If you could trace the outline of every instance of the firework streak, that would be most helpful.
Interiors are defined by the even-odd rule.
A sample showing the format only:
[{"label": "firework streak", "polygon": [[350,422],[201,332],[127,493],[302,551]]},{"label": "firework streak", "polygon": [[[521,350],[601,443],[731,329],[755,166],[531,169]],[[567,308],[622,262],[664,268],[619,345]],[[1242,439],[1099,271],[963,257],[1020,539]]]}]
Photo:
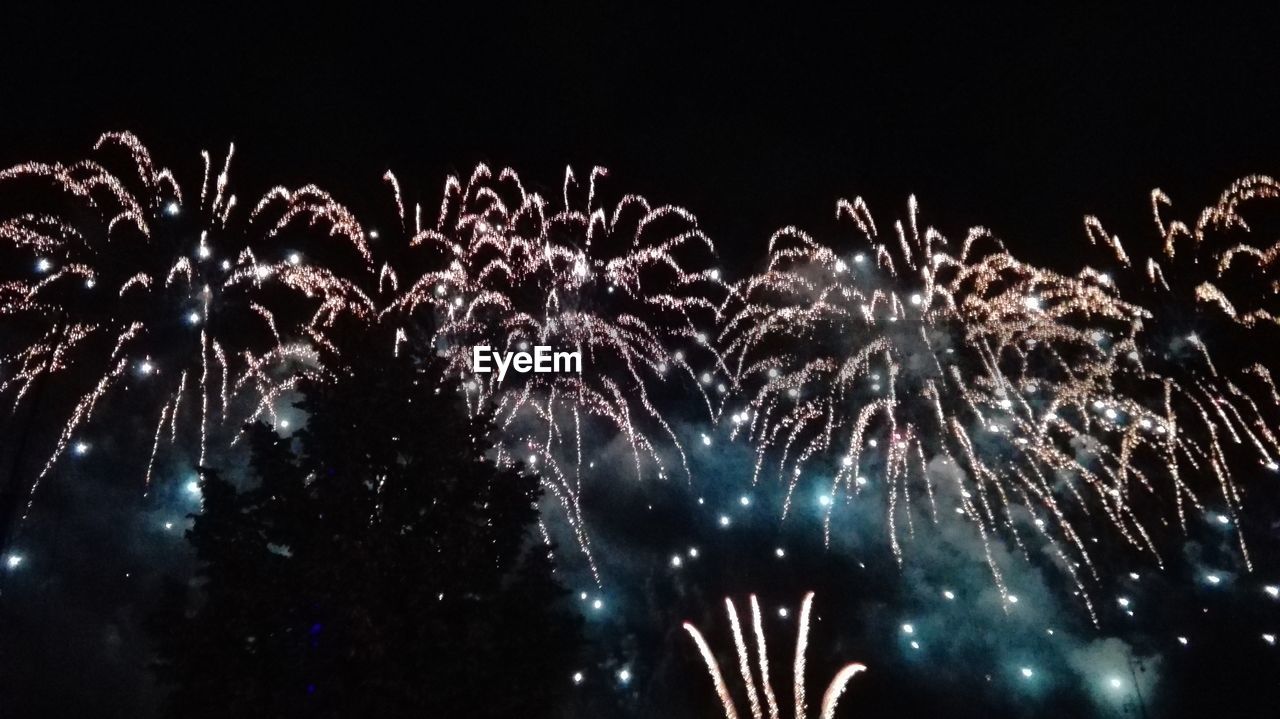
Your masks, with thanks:
[{"label": "firework streak", "polygon": [[[232,151],[217,166],[207,153],[198,195],[184,192],[132,134],[104,134],[90,158],[69,165],[28,163],[0,172],[0,397],[19,410],[62,421],[22,484],[28,511],[43,480],[64,455],[82,448],[98,414],[149,418],[140,484],[149,487],[164,449],[203,464],[212,448],[232,444],[247,420],[275,421],[286,396],[304,376],[340,382],[343,353],[333,339],[340,327],[366,333],[379,351],[435,353],[471,412],[495,417],[500,462],[533,466],[595,573],[581,495],[594,461],[613,453],[608,480],[695,480],[684,442],[690,427],[721,427],[755,454],[752,483],[781,482],[783,520],[816,489],[828,542],[836,515],[864,494],[883,499],[889,544],[900,563],[921,526],[957,516],[981,537],[993,582],[1010,601],[993,543],[1005,542],[1028,557],[1037,543],[1050,548],[1094,615],[1088,588],[1099,575],[1090,545],[1104,536],[1162,565],[1166,534],[1214,506],[1233,527],[1244,562],[1251,562],[1242,522],[1245,473],[1280,469],[1280,397],[1266,361],[1237,362],[1210,354],[1211,341],[1260,341],[1280,323],[1275,268],[1280,246],[1253,243],[1253,210],[1280,195],[1280,183],[1258,175],[1237,181],[1191,225],[1165,218],[1172,202],[1157,189],[1151,202],[1160,246],[1156,257],[1137,262],[1095,216],[1086,218],[1081,251],[1099,253],[1095,265],[1063,273],[1023,261],[985,228],[973,228],[958,242],[921,223],[914,197],[903,220],[882,231],[861,199],[836,203],[836,214],[856,239],[830,245],[793,226],[774,233],[763,270],[734,284],[722,277],[713,243],[689,211],[626,194],[610,205],[600,199],[601,167],[580,178],[569,169],[554,201],[526,189],[515,172],[478,166],[468,179],[448,178],[434,220],[424,222],[421,204],[407,204],[395,174],[383,177],[393,211],[379,232],[320,188],[272,189],[245,211],[228,189]],[[582,355],[582,373],[472,373],[476,345],[507,353],[542,346]]]}]

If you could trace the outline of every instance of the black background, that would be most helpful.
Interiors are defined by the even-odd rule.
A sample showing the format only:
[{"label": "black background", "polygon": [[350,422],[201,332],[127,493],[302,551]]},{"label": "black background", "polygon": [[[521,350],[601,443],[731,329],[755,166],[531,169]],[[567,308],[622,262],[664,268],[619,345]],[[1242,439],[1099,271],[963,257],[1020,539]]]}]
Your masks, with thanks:
[{"label": "black background", "polygon": [[933,8],[901,13],[862,9],[838,13],[718,13],[633,6],[612,11],[481,8],[464,12],[328,14],[314,9],[266,10],[231,18],[225,10],[173,7],[151,12],[9,11],[0,88],[0,161],[73,159],[105,129],[132,129],[168,164],[198,170],[198,148],[220,153],[234,140],[238,182],[291,185],[313,180],[356,206],[381,189],[378,179],[389,167],[402,176],[409,196],[433,207],[446,172],[467,173],[476,161],[516,167],[528,183],[555,197],[565,165],[610,167],[612,189],[685,205],[699,216],[728,259],[757,256],[770,232],[788,223],[821,229],[839,197],[865,195],[881,217],[901,215],[907,193],[918,194],[926,220],[957,234],[971,224],[986,224],[1022,253],[1042,251],[1055,260],[1082,236],[1081,216],[1096,213],[1128,240],[1149,232],[1148,192],[1158,185],[1173,197],[1176,209],[1192,215],[1237,176],[1274,170],[1279,159],[1275,15],[1082,8],[1060,13]]}]

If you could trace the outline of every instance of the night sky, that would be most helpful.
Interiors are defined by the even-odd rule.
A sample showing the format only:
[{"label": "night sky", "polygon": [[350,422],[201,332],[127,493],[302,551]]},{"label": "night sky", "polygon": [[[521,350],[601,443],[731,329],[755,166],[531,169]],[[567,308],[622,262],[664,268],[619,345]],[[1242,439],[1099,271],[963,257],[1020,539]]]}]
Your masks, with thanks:
[{"label": "night sky", "polygon": [[[1191,220],[1238,176],[1280,173],[1277,16],[1125,10],[988,12],[964,8],[895,12],[868,8],[837,14],[702,12],[636,6],[620,11],[481,8],[440,14],[263,10],[246,17],[176,5],[154,14],[7,9],[0,59],[0,165],[76,159],[106,130],[132,130],[180,177],[199,177],[202,148],[220,157],[234,141],[237,192],[254,198],[273,185],[316,183],[358,212],[386,211],[382,173],[392,168],[414,200],[434,209],[448,174],[466,176],[477,162],[516,168],[529,188],[557,198],[565,168],[608,167],[611,196],[633,193],[693,211],[734,278],[759,270],[770,233],[792,223],[836,238],[835,200],[860,194],[886,224],[903,215],[914,192],[927,222],[958,238],[973,224],[988,227],[1022,258],[1074,272],[1088,260],[1082,217],[1094,214],[1132,247],[1155,247],[1149,191],[1163,188],[1179,217]],[[1256,574],[1228,565],[1229,544],[1211,527],[1193,530],[1163,573],[1112,555],[1100,590],[1101,628],[1094,628],[1060,576],[1031,567],[1014,576],[1022,602],[1013,615],[990,606],[992,589],[971,540],[940,530],[937,540],[917,539],[916,561],[900,569],[885,545],[883,519],[869,512],[845,518],[843,537],[824,549],[816,511],[781,523],[767,507],[777,489],[751,489],[749,449],[718,448],[693,456],[694,473],[717,481],[681,484],[599,483],[583,497],[599,528],[596,548],[608,586],[596,590],[578,567],[566,567],[566,583],[581,600],[593,644],[580,669],[588,676],[570,716],[714,716],[720,711],[697,653],[678,625],[688,618],[704,630],[737,688],[722,598],[758,592],[771,617],[770,641],[786,648],[796,627],[776,612],[816,590],[810,669],[812,693],[845,661],[865,661],[871,671],[853,681],[838,716],[1208,716],[1272,716],[1280,695],[1280,650],[1258,640],[1261,631],[1280,632],[1280,608],[1260,587],[1280,581],[1280,518],[1274,487],[1255,496]],[[159,694],[144,670],[147,648],[139,624],[158,579],[189,571],[180,536],[156,529],[188,512],[181,484],[146,499],[107,462],[94,477],[73,466],[58,476],[37,526],[61,566],[56,581],[19,580],[0,624],[0,716],[150,716]],[[1109,698],[1099,689],[1116,665],[1149,696]],[[789,652],[775,666],[775,684],[789,687]],[[1228,586],[1219,592],[1201,579],[1218,566]],[[1172,642],[1182,631],[1198,636],[1189,654]],[[1134,597],[1140,616],[1127,617],[1117,597]],[[678,429],[696,447],[699,430],[690,423]],[[732,528],[716,526],[721,512],[732,514]]]}]

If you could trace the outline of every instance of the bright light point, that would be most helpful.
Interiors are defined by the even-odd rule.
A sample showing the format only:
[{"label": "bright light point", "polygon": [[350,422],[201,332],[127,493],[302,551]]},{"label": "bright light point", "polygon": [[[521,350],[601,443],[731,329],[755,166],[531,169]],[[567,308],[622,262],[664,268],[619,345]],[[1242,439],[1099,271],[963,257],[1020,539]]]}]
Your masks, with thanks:
[{"label": "bright light point", "polygon": [[78,442],[74,447],[74,452],[78,455],[82,455],[86,454],[89,450],[89,444],[82,442]]},{"label": "bright light point", "polygon": [[574,684],[581,684],[584,680],[584,673],[580,672],[575,672],[572,676],[572,680]]},{"label": "bright light point", "polygon": [[1120,607],[1128,607],[1130,604],[1130,600],[1125,597],[1121,597],[1117,600]]},{"label": "bright light point", "polygon": [[726,515],[720,515],[718,522],[721,527],[726,527],[730,525],[731,521],[730,517]]},{"label": "bright light point", "polygon": [[1186,646],[1190,643],[1186,636],[1180,636],[1176,638],[1180,645]]},{"label": "bright light point", "polygon": [[1122,684],[1121,680],[1113,676],[1109,681],[1110,686],[1115,689],[1121,688]]},{"label": "bright light point", "polygon": [[1031,678],[1034,674],[1033,670],[1028,667],[1022,667],[1020,672],[1024,678]]},{"label": "bright light point", "polygon": [[47,258],[42,258],[37,261],[36,266],[37,271],[42,273],[47,272],[52,268],[52,263]]},{"label": "bright light point", "polygon": [[256,265],[254,268],[255,275],[259,280],[264,279],[270,275],[270,268],[264,265]]},{"label": "bright light point", "polygon": [[168,521],[164,523],[164,526],[165,530],[172,530],[173,526],[173,522],[169,521]]},{"label": "bright light point", "polygon": [[187,315],[187,319],[188,323],[193,325],[198,324],[200,320],[200,316],[198,312],[193,311]]},{"label": "bright light point", "polygon": [[288,256],[288,260],[289,264],[293,265],[297,265],[301,263],[301,257],[299,253],[294,252]]},{"label": "bright light point", "polygon": [[624,683],[624,684],[629,682],[632,676],[631,672],[627,669],[623,668],[625,669],[620,670],[617,675],[620,682]]},{"label": "bright light point", "polygon": [[375,229],[371,229],[369,232],[369,237],[372,239],[378,239],[380,233]]},{"label": "bright light point", "polygon": [[231,262],[228,260],[223,260],[220,267],[224,270],[229,270],[231,267]]},{"label": "bright light point", "polygon": [[595,599],[592,603],[592,608],[597,611],[602,610],[603,606],[603,601],[600,599]]},{"label": "bright light point", "polygon": [[588,598],[588,596],[586,592],[581,592],[580,595],[580,599],[584,601]]},{"label": "bright light point", "polygon": [[855,477],[855,483],[859,486],[864,486],[867,482],[866,477],[862,476]]},{"label": "bright light point", "polygon": [[828,495],[823,495],[819,497],[819,504],[825,507],[832,505],[832,498]]},{"label": "bright light point", "polygon": [[672,567],[678,568],[682,566],[682,558],[678,555],[674,555],[670,561]]},{"label": "bright light point", "polygon": [[697,558],[699,555],[699,550],[695,547],[688,550],[688,556],[692,558]]},{"label": "bright light point", "polygon": [[1280,598],[1280,586],[1273,585],[1269,585],[1264,587],[1264,591],[1272,598]]},{"label": "bright light point", "polygon": [[863,253],[858,253],[854,255],[854,261],[857,263],[862,263],[865,261],[865,257]]},{"label": "bright light point", "polygon": [[712,443],[711,437],[707,435],[703,434],[702,437],[702,441],[705,446],[710,446]]},{"label": "bright light point", "polygon": [[913,624],[907,623],[902,625],[902,632],[909,635],[914,633],[914,629]]},{"label": "bright light point", "polygon": [[21,565],[24,560],[23,556],[16,554],[9,554],[6,559],[6,566],[10,569],[15,569]]},{"label": "bright light point", "polygon": [[775,549],[775,556],[779,558],[784,558],[786,553],[783,548],[780,547]]},{"label": "bright light point", "polygon": [[1221,583],[1221,577],[1215,574],[1210,574],[1206,576],[1206,579],[1210,584],[1217,585]]},{"label": "bright light point", "polygon": [[1024,306],[1029,310],[1035,311],[1040,309],[1040,302],[1039,298],[1035,297],[1028,297],[1024,299]]},{"label": "bright light point", "polygon": [[1107,408],[1104,413],[1107,419],[1114,420],[1117,418],[1118,414],[1115,409],[1111,408]]},{"label": "bright light point", "polygon": [[742,506],[749,506],[751,501],[749,496],[745,495],[740,497],[739,502]]},{"label": "bright light point", "polygon": [[1139,576],[1136,572],[1132,572],[1128,574],[1130,579],[1135,581],[1139,580]]},{"label": "bright light point", "polygon": [[1012,594],[1008,595],[1008,597],[1009,603],[1015,604],[1019,601],[1017,596]]},{"label": "bright light point", "polygon": [[954,600],[956,595],[952,591],[948,590],[944,590],[943,593],[944,598],[948,600]]},{"label": "bright light point", "polygon": [[853,462],[853,458],[850,456],[846,456],[842,458],[842,465],[846,467],[852,466]]},{"label": "bright light point", "polygon": [[200,486],[198,481],[192,480],[187,483],[185,487],[186,491],[190,494],[195,495],[199,495],[201,492]]},{"label": "bright light point", "polygon": [[286,429],[290,426],[290,422],[286,419],[282,419],[279,424],[280,429]]},{"label": "bright light point", "polygon": [[85,281],[85,287],[89,289],[93,289],[96,285],[96,280],[90,278]]},{"label": "bright light point", "polygon": [[782,618],[787,618],[789,614],[788,609],[784,607],[778,608],[778,616]]},{"label": "bright light point", "polygon": [[197,249],[197,254],[200,259],[205,259],[209,258],[211,254],[211,250],[206,245],[202,245]]},{"label": "bright light point", "polygon": [[708,373],[703,373],[700,378],[703,384],[710,384],[712,380],[712,376]]},{"label": "bright light point", "polygon": [[165,213],[170,216],[174,216],[178,215],[180,211],[180,205],[176,202],[169,202],[165,208]]},{"label": "bright light point", "polygon": [[913,306],[918,306],[922,303],[922,299],[921,295],[917,294],[912,294],[910,297],[910,301]]},{"label": "bright light point", "polygon": [[917,640],[916,642],[914,640],[910,642],[910,646],[915,650],[919,650],[920,649],[920,645]]},{"label": "bright light point", "polygon": [[1273,471],[1280,470],[1280,463],[1274,462],[1276,461],[1271,461],[1266,464],[1267,469]]},{"label": "bright light point", "polygon": [[152,373],[155,369],[154,365],[149,361],[143,361],[140,365],[139,370],[144,374],[148,375]]},{"label": "bright light point", "polygon": [[1262,634],[1262,639],[1268,644],[1274,646],[1276,643],[1276,635],[1269,633]]}]

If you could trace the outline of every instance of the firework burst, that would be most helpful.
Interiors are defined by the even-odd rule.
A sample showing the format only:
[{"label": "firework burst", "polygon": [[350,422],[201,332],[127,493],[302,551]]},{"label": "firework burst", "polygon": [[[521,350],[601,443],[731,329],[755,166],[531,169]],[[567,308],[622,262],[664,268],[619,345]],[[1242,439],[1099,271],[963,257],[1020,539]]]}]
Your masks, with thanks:
[{"label": "firework burst", "polygon": [[1245,535],[1240,529],[1245,491],[1237,482],[1238,474],[1280,470],[1279,424],[1280,398],[1267,363],[1257,361],[1269,345],[1277,323],[1275,263],[1280,245],[1258,246],[1255,225],[1266,227],[1275,217],[1264,212],[1280,194],[1280,184],[1268,177],[1254,175],[1236,181],[1190,225],[1167,217],[1173,202],[1160,189],[1151,192],[1151,207],[1159,241],[1157,251],[1144,262],[1132,260],[1118,236],[1109,234],[1096,216],[1085,217],[1085,231],[1092,245],[1105,248],[1113,273],[1123,292],[1149,310],[1128,348],[1141,371],[1129,377],[1136,392],[1153,396],[1178,434],[1162,458],[1175,478],[1183,472],[1215,480],[1214,490],[1194,492],[1180,481],[1175,483],[1179,523],[1186,531],[1189,507],[1202,513],[1213,495],[1227,523],[1236,528],[1237,544],[1247,567],[1253,568]]},{"label": "firework burst", "polygon": [[147,439],[145,481],[149,488],[159,450],[190,438],[203,464],[212,437],[233,438],[246,420],[274,416],[277,399],[305,372],[321,372],[326,329],[342,316],[371,317],[374,305],[349,282],[310,260],[308,247],[319,253],[348,252],[367,259],[367,249],[359,242],[342,250],[312,228],[318,220],[341,221],[343,210],[318,188],[273,189],[246,213],[228,189],[233,147],[218,170],[207,152],[198,196],[184,193],[171,171],[155,165],[147,148],[132,134],[108,133],[95,144],[93,157],[69,165],[28,163],[0,172],[5,201],[0,221],[0,246],[6,274],[0,282],[0,316],[9,349],[0,358],[0,391],[17,409],[23,404],[68,405],[54,411],[65,419],[29,489],[28,511],[41,481],[70,447],[82,452],[88,445],[81,437],[102,404],[126,405],[152,418],[154,431]]},{"label": "firework burst", "polygon": [[[789,513],[802,479],[818,482],[828,542],[834,511],[875,486],[886,500],[889,539],[898,562],[903,561],[903,537],[915,535],[917,522],[953,512],[975,525],[986,549],[986,561],[1001,594],[1010,599],[990,543],[1004,537],[1029,557],[1027,536],[1039,535],[1052,547],[1093,613],[1084,580],[1097,576],[1085,539],[1108,527],[1130,545],[1160,560],[1149,526],[1160,521],[1159,503],[1135,501],[1135,495],[1156,495],[1154,479],[1130,458],[1137,447],[1167,455],[1176,427],[1170,418],[1122,392],[1121,377],[1142,371],[1131,348],[1146,311],[1120,299],[1114,287],[1097,271],[1065,276],[1018,261],[984,228],[974,228],[957,248],[935,229],[920,227],[914,197],[905,223],[897,222],[885,241],[862,200],[838,202],[837,216],[853,221],[863,241],[852,253],[839,253],[792,226],[774,234],[767,270],[740,283],[727,303],[720,338],[744,406],[726,411],[735,435],[745,436],[756,449],[755,483],[772,471],[786,484],[783,518]],[[1174,473],[1175,493],[1188,491]]]},{"label": "firework burst", "polygon": [[[583,187],[571,170],[566,171],[561,209],[526,188],[509,168],[497,174],[479,165],[466,183],[450,177],[435,225],[423,228],[418,207],[408,218],[394,175],[387,178],[395,193],[400,223],[420,259],[408,259],[421,269],[384,313],[402,324],[430,327],[428,343],[442,355],[474,411],[491,407],[501,430],[503,459],[537,465],[548,488],[565,510],[581,547],[589,551],[578,499],[585,469],[584,434],[596,431],[623,437],[635,476],[669,477],[674,466],[688,477],[688,459],[670,412],[688,413],[691,399],[697,408],[690,417],[714,418],[725,391],[725,367],[710,341],[726,286],[713,265],[714,247],[688,211],[672,206],[653,207],[642,197],[628,194],[608,213],[597,199],[597,182],[606,172],[595,167]],[[474,374],[471,351],[479,345],[503,352],[527,351],[538,345],[581,354],[583,369],[579,374]]]}]

